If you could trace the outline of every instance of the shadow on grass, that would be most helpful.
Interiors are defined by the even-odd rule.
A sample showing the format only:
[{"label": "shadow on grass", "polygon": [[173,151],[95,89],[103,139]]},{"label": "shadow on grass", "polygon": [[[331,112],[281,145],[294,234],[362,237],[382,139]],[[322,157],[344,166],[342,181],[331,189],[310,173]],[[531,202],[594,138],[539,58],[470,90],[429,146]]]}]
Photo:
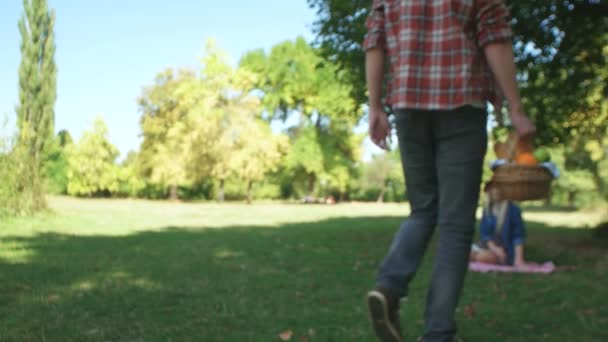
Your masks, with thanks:
[{"label": "shadow on grass", "polygon": [[[371,218],[337,218],[312,223],[290,224],[279,227],[228,227],[220,229],[185,229],[176,227],[124,236],[80,236],[45,234],[30,237],[8,236],[0,240],[0,341],[274,341],[282,331],[292,330],[296,341],[374,341],[369,330],[363,297],[373,281],[376,266],[386,251],[399,220],[395,217]],[[462,335],[468,341],[602,340],[608,337],[604,328],[608,321],[607,256],[608,240],[594,239],[589,231],[550,228],[530,222],[528,255],[533,261],[552,260],[559,264],[577,266],[572,270],[547,276],[532,275],[470,274],[458,314]],[[412,340],[421,332],[424,298],[431,267],[431,258],[427,258],[411,286],[410,297],[403,310],[407,340]]]}]

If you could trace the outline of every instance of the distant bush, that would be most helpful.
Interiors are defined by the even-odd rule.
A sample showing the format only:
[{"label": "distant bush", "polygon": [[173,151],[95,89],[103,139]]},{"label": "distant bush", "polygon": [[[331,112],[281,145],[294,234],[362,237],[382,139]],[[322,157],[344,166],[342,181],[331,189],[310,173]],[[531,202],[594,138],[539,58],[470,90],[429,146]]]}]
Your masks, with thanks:
[{"label": "distant bush", "polygon": [[12,139],[0,136],[0,217],[5,217],[28,214],[32,206],[28,199],[22,185],[27,183],[27,173],[24,173],[19,151],[13,147]]}]

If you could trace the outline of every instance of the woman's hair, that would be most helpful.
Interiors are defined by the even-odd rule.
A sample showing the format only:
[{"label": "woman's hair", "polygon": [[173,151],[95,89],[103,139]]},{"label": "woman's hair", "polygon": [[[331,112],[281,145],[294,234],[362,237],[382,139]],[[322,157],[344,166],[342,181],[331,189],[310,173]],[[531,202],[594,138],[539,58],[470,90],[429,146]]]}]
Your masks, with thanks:
[{"label": "woman's hair", "polygon": [[495,204],[502,202],[503,201],[497,200],[494,197],[496,189],[497,190],[494,186],[494,182],[490,181],[486,183],[485,182],[484,189],[485,197],[486,199],[485,204],[483,209],[485,214],[492,214],[491,210]]}]

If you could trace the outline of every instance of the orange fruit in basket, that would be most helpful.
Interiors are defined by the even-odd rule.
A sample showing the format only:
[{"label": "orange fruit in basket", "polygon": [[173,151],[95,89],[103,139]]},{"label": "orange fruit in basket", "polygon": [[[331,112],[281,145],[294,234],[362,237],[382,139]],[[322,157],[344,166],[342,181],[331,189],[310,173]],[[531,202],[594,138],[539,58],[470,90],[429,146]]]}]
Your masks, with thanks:
[{"label": "orange fruit in basket", "polygon": [[538,162],[532,153],[526,152],[518,154],[515,160],[517,164],[524,165],[536,165],[539,163]]}]

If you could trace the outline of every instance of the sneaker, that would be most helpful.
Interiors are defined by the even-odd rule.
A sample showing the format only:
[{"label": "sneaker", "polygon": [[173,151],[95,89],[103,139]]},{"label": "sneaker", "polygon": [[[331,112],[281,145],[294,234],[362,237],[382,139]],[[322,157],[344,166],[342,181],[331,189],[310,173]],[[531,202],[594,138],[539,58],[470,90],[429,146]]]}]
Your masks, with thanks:
[{"label": "sneaker", "polygon": [[391,294],[383,288],[378,287],[374,290],[370,291],[367,295],[367,300],[370,318],[374,332],[379,339],[384,342],[402,342],[402,336],[400,331],[399,312],[399,298]]}]

